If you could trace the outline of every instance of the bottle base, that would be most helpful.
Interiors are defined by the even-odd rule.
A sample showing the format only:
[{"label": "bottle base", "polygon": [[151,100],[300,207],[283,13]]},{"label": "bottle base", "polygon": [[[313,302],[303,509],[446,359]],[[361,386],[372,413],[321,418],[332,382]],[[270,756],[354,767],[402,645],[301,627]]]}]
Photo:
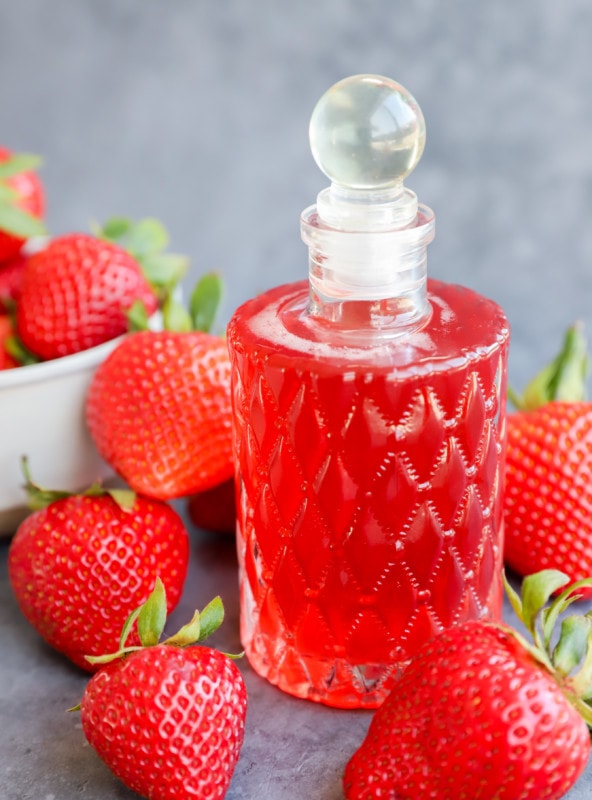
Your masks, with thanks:
[{"label": "bottle base", "polygon": [[336,708],[349,709],[375,709],[381,705],[406,666],[407,662],[399,664],[365,664],[353,665],[344,659],[334,658],[320,658],[303,655],[287,642],[259,634],[244,645],[246,658],[256,673],[287,694]]}]

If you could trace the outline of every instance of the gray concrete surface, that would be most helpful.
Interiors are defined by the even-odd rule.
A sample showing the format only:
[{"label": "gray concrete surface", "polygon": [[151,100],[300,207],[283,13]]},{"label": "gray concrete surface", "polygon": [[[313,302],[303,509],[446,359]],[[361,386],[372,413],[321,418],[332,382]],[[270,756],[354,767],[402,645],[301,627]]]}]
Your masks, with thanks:
[{"label": "gray concrete surface", "polygon": [[[408,183],[437,214],[437,237],[430,250],[430,273],[436,277],[469,285],[501,302],[514,328],[509,373],[517,386],[553,355],[564,329],[577,317],[592,328],[592,47],[592,5],[586,0],[478,3],[473,0],[301,0],[172,0],[0,1],[0,144],[43,154],[50,229],[54,233],[87,228],[89,221],[119,214],[160,217],[170,230],[173,248],[192,257],[188,287],[204,270],[220,269],[228,285],[219,325],[223,326],[235,306],[264,287],[305,276],[308,256],[299,238],[299,215],[326,183],[310,156],[307,136],[308,118],[319,96],[336,80],[357,72],[378,72],[397,78],[419,99],[428,124],[426,155]],[[83,744],[75,717],[61,713],[78,698],[85,680],[42,646],[21,622],[7,587],[3,543],[0,590],[0,800],[98,800],[133,797],[112,779]],[[365,715],[332,712],[288,699],[260,681],[245,668],[252,699],[247,742],[228,798],[339,800],[339,772],[367,724]],[[228,593],[235,591],[231,549],[200,539],[194,549],[193,579],[183,603],[193,608],[209,590],[211,577],[220,576]],[[592,793],[592,770],[568,797],[583,800]],[[236,645],[235,617],[225,627],[231,645]]]}]

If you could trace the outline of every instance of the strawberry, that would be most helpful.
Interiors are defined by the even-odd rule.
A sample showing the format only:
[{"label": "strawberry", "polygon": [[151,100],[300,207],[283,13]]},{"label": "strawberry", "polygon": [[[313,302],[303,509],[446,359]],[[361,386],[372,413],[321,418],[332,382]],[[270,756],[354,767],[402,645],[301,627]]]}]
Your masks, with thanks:
[{"label": "strawberry", "polygon": [[17,256],[28,238],[45,233],[45,228],[41,220],[45,207],[44,189],[35,171],[40,162],[37,157],[26,154],[15,154],[6,148],[0,146],[0,264]]},{"label": "strawberry", "polygon": [[28,257],[22,253],[17,256],[0,264],[0,312],[3,309],[11,309],[19,298],[26,264]]},{"label": "strawberry", "polygon": [[126,336],[95,372],[87,397],[87,419],[90,432],[100,454],[136,491],[161,499],[180,497],[207,489],[229,478],[233,472],[231,448],[230,365],[225,340],[200,331],[178,332],[164,330],[136,332]]},{"label": "strawberry", "polygon": [[236,514],[235,485],[234,478],[230,479],[207,490],[190,496],[187,501],[187,512],[190,520],[198,528],[218,533],[234,534],[236,525]]},{"label": "strawberry", "polygon": [[[507,427],[506,488],[504,506],[505,530],[505,560],[507,565],[521,575],[547,568],[556,568],[569,575],[575,581],[592,573],[592,404],[585,400],[586,344],[580,326],[576,325],[567,332],[562,350],[554,361],[530,382],[521,398],[511,392],[510,397],[519,410],[508,416]],[[592,596],[592,591],[585,591],[586,596]]]},{"label": "strawberry", "polygon": [[79,495],[45,490],[32,484],[29,477],[27,485],[32,504],[38,508],[21,523],[9,547],[9,581],[23,615],[49,644],[85,670],[94,669],[84,656],[112,650],[116,647],[122,625],[130,612],[150,594],[156,574],[161,575],[167,587],[169,610],[173,609],[180,599],[187,570],[189,551],[188,534],[179,516],[169,505],[122,490],[109,492],[96,485]]},{"label": "strawberry", "polygon": [[[233,473],[231,429],[230,363],[225,339],[201,330],[186,330],[183,316],[183,330],[139,331],[127,335],[96,370],[88,392],[86,411],[89,430],[100,454],[134,490],[159,499],[177,498],[206,490],[229,479]],[[164,307],[165,323],[172,317],[179,321],[180,309]],[[194,325],[199,315],[192,313]]]},{"label": "strawberry", "polygon": [[343,779],[346,800],[370,800],[377,798],[455,800],[557,800],[572,787],[585,768],[590,753],[590,737],[587,725],[592,724],[592,708],[587,700],[591,690],[592,648],[589,643],[592,622],[588,616],[567,616],[562,620],[560,641],[551,645],[553,625],[571,600],[569,587],[550,605],[545,607],[553,592],[569,585],[569,577],[552,569],[525,578],[521,598],[507,585],[508,594],[521,620],[534,636],[533,645],[507,625],[473,620],[447,630],[421,648],[372,719],[366,739],[347,764]]},{"label": "strawberry", "polygon": [[166,617],[163,585],[158,580],[148,602],[128,621],[127,630],[136,619],[143,647],[125,647],[126,633],[124,629],[120,651],[94,661],[106,664],[89,681],[80,705],[82,729],[88,741],[106,765],[127,787],[150,800],[178,800],[185,798],[220,800],[226,793],[241,751],[244,735],[247,699],[245,686],[241,673],[227,655],[194,642],[201,641],[219,625],[224,614],[220,598],[215,599],[176,634],[159,644]]},{"label": "strawberry", "polygon": [[18,364],[10,354],[6,348],[6,343],[9,338],[12,337],[13,331],[11,319],[8,315],[0,313],[0,371],[16,367]]},{"label": "strawberry", "polygon": [[42,250],[32,255],[28,260],[23,279],[17,313],[17,333],[24,346],[42,359],[51,359],[71,354],[100,344],[124,333],[129,328],[126,313],[136,301],[141,301],[150,314],[156,309],[158,302],[156,294],[145,278],[137,260],[119,246],[93,236],[84,234],[68,234],[54,239]]}]

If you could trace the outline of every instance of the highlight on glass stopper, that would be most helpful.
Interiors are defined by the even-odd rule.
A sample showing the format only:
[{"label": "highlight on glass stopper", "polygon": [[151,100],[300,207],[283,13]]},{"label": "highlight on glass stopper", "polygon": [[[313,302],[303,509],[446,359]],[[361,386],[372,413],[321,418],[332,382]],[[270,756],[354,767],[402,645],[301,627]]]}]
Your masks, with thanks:
[{"label": "highlight on glass stopper", "polygon": [[345,78],[334,85],[321,97],[312,113],[309,131],[312,154],[318,166],[333,183],[352,189],[377,190],[398,186],[419,162],[425,146],[425,121],[420,108],[413,96],[402,86],[389,78],[377,75],[363,74]]}]

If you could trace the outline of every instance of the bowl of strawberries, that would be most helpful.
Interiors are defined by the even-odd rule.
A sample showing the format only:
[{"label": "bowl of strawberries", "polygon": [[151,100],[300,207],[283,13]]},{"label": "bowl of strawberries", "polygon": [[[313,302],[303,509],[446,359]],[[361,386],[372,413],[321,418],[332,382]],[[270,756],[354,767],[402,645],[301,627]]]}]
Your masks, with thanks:
[{"label": "bowl of strawberries", "polygon": [[94,372],[134,324],[151,324],[185,266],[182,257],[163,253],[167,232],[153,219],[133,224],[119,217],[90,233],[68,233],[54,237],[48,236],[43,221],[45,206],[44,188],[36,173],[37,158],[0,148],[0,475],[0,534],[12,533],[27,509],[21,469],[21,458],[26,455],[37,478],[72,491],[113,473],[108,464],[100,457],[85,423],[86,395]]}]

